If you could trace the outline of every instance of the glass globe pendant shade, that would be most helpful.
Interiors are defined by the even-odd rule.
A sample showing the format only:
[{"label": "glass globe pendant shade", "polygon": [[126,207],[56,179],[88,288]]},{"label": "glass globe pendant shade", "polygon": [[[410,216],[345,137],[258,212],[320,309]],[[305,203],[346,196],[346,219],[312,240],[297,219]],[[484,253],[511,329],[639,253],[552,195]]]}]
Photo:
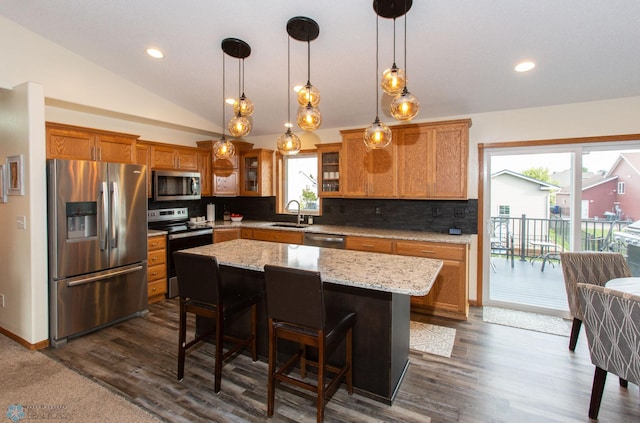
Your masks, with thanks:
[{"label": "glass globe pendant shade", "polygon": [[294,155],[298,154],[301,148],[301,142],[298,136],[292,133],[289,127],[286,132],[278,137],[277,142],[277,148],[279,153],[283,155]]},{"label": "glass globe pendant shade", "polygon": [[310,103],[313,107],[317,107],[320,101],[320,93],[318,89],[307,82],[307,84],[298,91],[298,102],[300,106],[305,106]]},{"label": "glass globe pendant shade", "polygon": [[252,101],[247,98],[243,93],[238,100],[234,101],[234,113],[237,115],[245,116],[247,117],[252,115],[254,111],[254,105]]},{"label": "glass globe pendant shade", "polygon": [[395,63],[390,68],[384,71],[382,77],[381,82],[381,86],[384,92],[390,95],[396,95],[401,93],[403,89],[406,85],[406,78],[404,70],[397,67]]},{"label": "glass globe pendant shade", "polygon": [[420,103],[416,96],[410,93],[405,86],[402,92],[394,98],[390,104],[390,111],[393,117],[397,120],[404,121],[408,121],[414,118],[418,114],[420,107]]},{"label": "glass globe pendant shade", "polygon": [[322,117],[318,108],[313,106],[309,103],[304,107],[300,107],[297,116],[297,123],[300,128],[307,131],[312,131],[320,127],[322,121]]},{"label": "glass globe pendant shade", "polygon": [[213,147],[214,154],[217,159],[228,159],[234,156],[235,152],[235,147],[233,143],[227,140],[223,136],[223,138],[217,141],[216,142]]},{"label": "glass globe pendant shade", "polygon": [[248,135],[251,131],[251,124],[250,120],[246,117],[239,114],[237,114],[229,121],[228,128],[229,132],[235,137],[242,137]]},{"label": "glass globe pendant shade", "polygon": [[379,149],[387,147],[391,143],[392,139],[392,132],[390,128],[386,125],[384,123],[380,122],[377,116],[375,120],[369,127],[366,128],[364,135],[364,142],[367,147],[373,149]]}]

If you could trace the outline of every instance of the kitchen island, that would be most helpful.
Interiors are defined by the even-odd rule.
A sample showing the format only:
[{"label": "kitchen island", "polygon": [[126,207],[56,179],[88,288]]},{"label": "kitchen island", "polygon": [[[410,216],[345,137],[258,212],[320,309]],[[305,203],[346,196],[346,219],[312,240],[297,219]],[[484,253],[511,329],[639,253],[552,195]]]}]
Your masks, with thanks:
[{"label": "kitchen island", "polygon": [[[189,249],[183,251],[217,257],[223,277],[253,288],[264,289],[264,265],[269,264],[315,271],[319,271],[325,284],[325,300],[334,306],[355,311],[357,316],[353,336],[353,385],[357,392],[388,404],[392,403],[408,364],[410,313],[410,295],[427,295],[443,265],[441,260],[307,246],[239,239]],[[266,301],[259,308],[258,349],[261,356],[266,358],[267,340]],[[335,360],[341,360],[342,349],[338,348]],[[201,319],[198,324],[207,325]]]}]

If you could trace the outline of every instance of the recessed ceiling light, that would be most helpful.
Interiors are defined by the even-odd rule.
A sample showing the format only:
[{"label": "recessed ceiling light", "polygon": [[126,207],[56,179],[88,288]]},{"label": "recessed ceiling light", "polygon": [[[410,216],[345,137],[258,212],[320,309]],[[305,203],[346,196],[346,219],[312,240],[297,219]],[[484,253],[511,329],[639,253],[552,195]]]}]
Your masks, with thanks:
[{"label": "recessed ceiling light", "polygon": [[304,85],[296,85],[293,87],[293,91],[297,93],[298,92],[302,89]]},{"label": "recessed ceiling light", "polygon": [[531,70],[535,67],[535,63],[530,61],[525,61],[516,65],[514,69],[518,72],[526,72]]},{"label": "recessed ceiling light", "polygon": [[288,122],[283,125],[288,128],[289,128],[293,127],[292,123]]},{"label": "recessed ceiling light", "polygon": [[152,57],[157,59],[161,59],[164,58],[164,54],[159,49],[153,48],[148,48],[146,51],[147,54]]},{"label": "recessed ceiling light", "polygon": [[225,101],[227,104],[234,105],[236,101],[236,99],[234,98],[229,98],[225,99]]}]

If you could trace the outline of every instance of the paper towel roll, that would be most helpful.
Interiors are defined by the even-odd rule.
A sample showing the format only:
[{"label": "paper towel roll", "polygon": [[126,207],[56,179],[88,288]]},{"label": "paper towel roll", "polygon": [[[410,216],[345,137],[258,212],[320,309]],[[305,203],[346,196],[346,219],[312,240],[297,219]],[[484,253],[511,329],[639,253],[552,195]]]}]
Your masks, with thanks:
[{"label": "paper towel roll", "polygon": [[207,221],[211,221],[211,222],[215,221],[215,205],[213,204],[208,204],[207,207]]}]

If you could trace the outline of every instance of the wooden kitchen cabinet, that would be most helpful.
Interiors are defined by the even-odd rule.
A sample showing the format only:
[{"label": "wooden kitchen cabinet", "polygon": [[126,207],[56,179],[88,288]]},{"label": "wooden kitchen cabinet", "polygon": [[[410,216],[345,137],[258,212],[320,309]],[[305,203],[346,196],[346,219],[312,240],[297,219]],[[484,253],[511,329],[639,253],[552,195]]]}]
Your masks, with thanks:
[{"label": "wooden kitchen cabinet", "polygon": [[263,229],[258,229],[242,228],[241,233],[241,238],[265,241],[295,244],[303,244],[303,232],[298,232],[281,230]]},{"label": "wooden kitchen cabinet", "polygon": [[165,297],[167,287],[166,252],[166,235],[148,236],[148,304],[162,301]]},{"label": "wooden kitchen cabinet", "polygon": [[468,130],[469,126],[469,120],[446,122],[436,124],[408,126],[398,130],[397,144],[398,193],[401,198],[457,199],[467,199]]},{"label": "wooden kitchen cabinet", "polygon": [[328,143],[326,144],[316,144],[318,159],[318,195],[321,197],[338,197],[342,196],[341,181],[341,173],[340,160],[342,143]]},{"label": "wooden kitchen cabinet", "polygon": [[135,152],[136,150],[136,164],[142,165],[146,165],[147,181],[147,197],[151,199],[152,193],[151,168],[150,163],[150,153],[151,147],[145,143],[137,142]]},{"label": "wooden kitchen cabinet", "polygon": [[245,196],[272,196],[274,192],[274,151],[267,149],[255,149],[243,154],[240,158],[240,195]]},{"label": "wooden kitchen cabinet", "polygon": [[382,238],[377,238],[354,236],[347,236],[345,239],[345,247],[346,249],[370,252],[386,253],[390,254],[394,252],[394,244],[393,240]]},{"label": "wooden kitchen cabinet", "polygon": [[238,239],[240,238],[240,228],[214,228],[213,233],[213,244],[231,240]]},{"label": "wooden kitchen cabinet", "polygon": [[464,244],[454,244],[414,241],[398,241],[396,243],[396,254],[403,255],[423,257],[443,260],[443,266],[429,294],[422,297],[411,297],[412,310],[447,317],[459,319],[466,319],[468,315],[468,246]]},{"label": "wooden kitchen cabinet", "polygon": [[53,159],[84,160],[123,163],[136,163],[136,143],[138,136],[134,135],[85,128],[62,124],[46,122],[46,159]]},{"label": "wooden kitchen cabinet", "polygon": [[252,150],[253,144],[242,141],[232,141],[236,149],[235,155],[228,159],[217,159],[213,153],[213,147],[216,141],[212,140],[203,140],[196,143],[200,149],[208,150],[211,155],[211,195],[216,196],[238,196],[240,193],[240,173],[239,164],[241,155]]},{"label": "wooden kitchen cabinet", "polygon": [[364,129],[341,131],[342,139],[340,185],[341,183],[343,197],[396,198],[423,199],[467,199],[468,139],[468,133],[471,123],[470,119],[417,124],[400,125],[392,127],[392,143],[384,149],[368,150],[362,140]]},{"label": "wooden kitchen cabinet", "polygon": [[213,180],[211,152],[207,150],[203,149],[199,149],[198,153],[198,171],[201,176],[201,197],[207,197],[212,195],[212,190]]},{"label": "wooden kitchen cabinet", "polygon": [[344,197],[359,197],[392,198],[397,196],[395,153],[395,147],[393,143],[383,149],[368,149],[364,143],[363,138],[364,129],[341,131],[343,139],[342,144],[341,173],[342,193]]},{"label": "wooden kitchen cabinet", "polygon": [[196,171],[198,170],[198,150],[195,148],[183,147],[167,144],[153,143],[151,147],[151,163],[152,169],[167,169],[171,170]]}]

